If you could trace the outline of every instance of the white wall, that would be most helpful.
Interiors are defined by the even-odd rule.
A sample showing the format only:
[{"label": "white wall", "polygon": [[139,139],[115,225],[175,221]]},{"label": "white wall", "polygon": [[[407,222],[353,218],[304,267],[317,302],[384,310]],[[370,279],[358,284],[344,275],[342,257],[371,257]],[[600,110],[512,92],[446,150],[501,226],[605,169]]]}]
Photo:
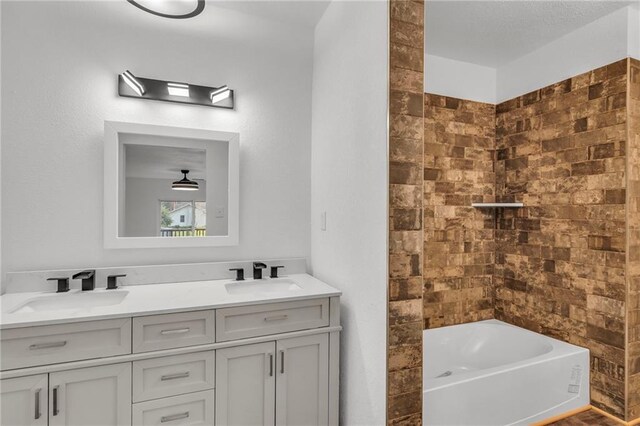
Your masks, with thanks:
[{"label": "white wall", "polygon": [[497,73],[497,101],[501,102],[510,99],[537,89],[622,59],[628,55],[629,23],[629,16],[632,11],[631,7],[625,7],[601,18],[507,64],[498,68]]},{"label": "white wall", "polygon": [[640,2],[628,7],[628,41],[627,56],[634,57],[632,58],[640,59]]},{"label": "white wall", "polygon": [[[1,283],[4,276],[4,271],[2,261],[2,256],[3,252],[2,247],[2,184],[2,155],[1,142],[0,144],[0,293],[4,292],[3,291],[4,287]],[[2,85],[0,84],[0,140],[2,133],[2,101],[1,103],[2,95]],[[0,49],[1,51],[2,37],[2,8],[0,4]],[[2,56],[0,51],[0,82],[2,78]]]},{"label": "white wall", "polygon": [[[112,2],[2,2],[2,141],[2,262],[4,272],[28,270],[292,257],[308,257],[310,250],[310,186],[311,90],[313,30],[207,6],[207,19],[167,20],[143,12],[124,1]],[[127,121],[240,132],[240,246],[224,248],[104,250],[103,245],[103,120]],[[117,97],[117,74],[127,69],[140,76],[210,85],[227,84],[238,92],[236,111]],[[63,211],[72,212],[64,219]]]},{"label": "white wall", "polygon": [[532,91],[630,56],[640,59],[640,5],[632,5],[618,10],[557,39],[496,69],[430,55],[425,56],[425,92],[490,103],[499,103]]},{"label": "white wall", "polygon": [[424,78],[425,92],[429,93],[454,97],[495,104],[496,100],[496,69],[467,62],[459,61],[433,55],[425,55],[425,74]]},{"label": "white wall", "polygon": [[[341,370],[341,425],[381,425],[385,423],[387,230],[387,134],[388,34],[384,30],[388,25],[387,2],[349,2],[333,1],[316,28],[314,57],[312,141],[312,268],[314,275],[343,291],[342,306],[343,323]],[[320,215],[325,210],[327,215],[326,231],[320,231]]]}]

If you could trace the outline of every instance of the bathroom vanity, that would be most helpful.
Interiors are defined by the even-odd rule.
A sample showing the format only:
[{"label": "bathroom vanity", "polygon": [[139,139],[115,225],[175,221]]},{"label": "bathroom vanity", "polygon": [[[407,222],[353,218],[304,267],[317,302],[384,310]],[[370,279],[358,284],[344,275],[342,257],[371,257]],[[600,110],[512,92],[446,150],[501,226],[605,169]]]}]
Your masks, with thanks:
[{"label": "bathroom vanity", "polygon": [[256,425],[337,425],[340,316],[339,291],[306,274],[296,274],[282,278],[244,281],[223,280],[127,286],[112,290],[100,289],[89,292],[74,290],[67,293],[12,293],[1,296],[2,305],[0,379],[2,402],[1,423],[9,425],[149,425],[153,424]]}]

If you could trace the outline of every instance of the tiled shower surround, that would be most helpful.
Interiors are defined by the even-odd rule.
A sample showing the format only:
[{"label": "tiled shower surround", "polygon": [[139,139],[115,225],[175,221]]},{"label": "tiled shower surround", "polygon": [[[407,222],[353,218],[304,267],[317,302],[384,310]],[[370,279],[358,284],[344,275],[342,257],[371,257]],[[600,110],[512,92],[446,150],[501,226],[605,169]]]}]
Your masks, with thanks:
[{"label": "tiled shower surround", "polygon": [[429,94],[425,94],[424,195],[424,273],[423,313],[424,329],[493,318],[494,314],[492,287],[495,258],[495,244],[493,215],[489,212],[472,208],[471,202],[489,202],[495,199],[495,177],[493,160],[495,147],[495,106],[481,103]]},{"label": "tiled shower surround", "polygon": [[[625,420],[640,418],[640,62],[626,59],[546,87],[495,106],[434,95],[425,94],[423,327],[427,328],[451,325],[493,317],[591,349],[591,404]],[[523,209],[480,210],[469,207],[472,201],[524,202]]]}]

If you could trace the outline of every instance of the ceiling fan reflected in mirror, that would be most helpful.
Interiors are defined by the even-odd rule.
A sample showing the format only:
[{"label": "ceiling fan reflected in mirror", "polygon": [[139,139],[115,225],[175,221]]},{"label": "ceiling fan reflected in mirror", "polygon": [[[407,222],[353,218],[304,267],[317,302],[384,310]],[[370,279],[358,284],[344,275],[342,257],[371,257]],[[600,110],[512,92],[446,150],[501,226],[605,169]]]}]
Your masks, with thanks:
[{"label": "ceiling fan reflected in mirror", "polygon": [[172,182],[172,190],[192,191],[196,191],[200,188],[197,182],[189,179],[187,176],[190,170],[181,170],[181,173],[185,176],[180,180]]}]

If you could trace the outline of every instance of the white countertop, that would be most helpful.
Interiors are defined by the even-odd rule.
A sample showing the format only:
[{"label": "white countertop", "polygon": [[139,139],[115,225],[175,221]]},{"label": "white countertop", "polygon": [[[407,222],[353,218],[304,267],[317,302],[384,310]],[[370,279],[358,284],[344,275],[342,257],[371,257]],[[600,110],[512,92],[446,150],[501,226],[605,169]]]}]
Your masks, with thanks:
[{"label": "white countertop", "polygon": [[[11,293],[0,296],[0,329],[5,329],[32,326],[140,316],[256,304],[289,301],[322,297],[341,296],[340,291],[307,274],[293,274],[280,277],[294,281],[301,288],[294,291],[265,294],[229,294],[224,284],[235,283],[235,280],[219,280],[123,286],[116,290],[107,290],[100,288],[83,293],[79,290],[72,290],[66,293],[27,292],[23,293]],[[79,306],[65,309],[34,312],[10,313],[32,299],[44,296],[53,297],[63,297],[74,294],[80,299],[84,294],[100,293],[101,292],[128,292],[120,303],[113,305],[87,308],[78,303]],[[267,277],[265,284],[270,281]]]}]

